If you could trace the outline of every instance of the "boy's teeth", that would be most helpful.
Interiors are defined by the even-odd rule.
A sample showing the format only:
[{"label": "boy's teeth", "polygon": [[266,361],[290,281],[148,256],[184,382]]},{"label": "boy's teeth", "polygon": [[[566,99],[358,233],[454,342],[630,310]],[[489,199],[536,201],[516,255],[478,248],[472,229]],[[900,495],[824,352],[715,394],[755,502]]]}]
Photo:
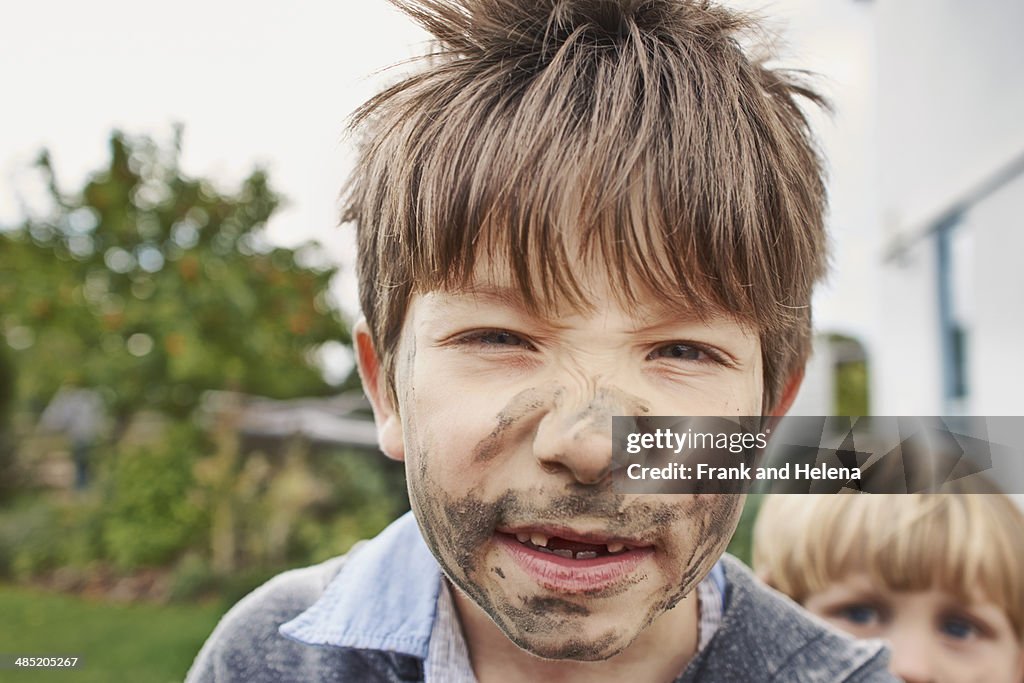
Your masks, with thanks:
[{"label": "boy's teeth", "polygon": [[[580,551],[576,552],[566,549],[550,549],[547,547],[550,539],[546,535],[536,532],[525,533],[523,532],[516,532],[515,537],[521,543],[530,543],[540,549],[560,556],[566,558],[583,560],[594,559],[598,557],[598,552],[594,551]],[[625,544],[620,542],[613,542],[606,545],[608,554],[614,554],[622,552],[625,548]]]}]

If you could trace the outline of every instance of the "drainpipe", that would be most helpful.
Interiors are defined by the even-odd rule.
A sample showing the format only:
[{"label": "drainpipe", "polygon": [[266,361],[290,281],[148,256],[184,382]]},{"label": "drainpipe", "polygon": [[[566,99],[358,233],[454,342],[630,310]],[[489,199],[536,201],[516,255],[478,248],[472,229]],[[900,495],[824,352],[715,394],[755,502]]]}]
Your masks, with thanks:
[{"label": "drainpipe", "polygon": [[956,402],[961,393],[960,382],[963,369],[959,367],[958,351],[957,327],[954,315],[953,294],[952,290],[953,266],[952,240],[955,227],[962,219],[961,212],[950,212],[933,226],[936,249],[936,266],[940,356],[942,379],[942,396],[943,414],[952,416],[956,411]]}]

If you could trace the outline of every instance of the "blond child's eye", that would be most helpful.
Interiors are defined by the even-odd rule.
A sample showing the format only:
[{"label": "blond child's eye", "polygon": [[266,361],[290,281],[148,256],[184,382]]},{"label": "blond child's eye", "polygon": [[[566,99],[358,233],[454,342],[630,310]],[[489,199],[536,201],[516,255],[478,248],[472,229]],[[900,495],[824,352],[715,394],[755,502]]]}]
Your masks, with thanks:
[{"label": "blond child's eye", "polygon": [[837,610],[836,615],[841,618],[849,622],[858,626],[871,626],[881,621],[881,615],[878,608],[868,605],[848,605]]},{"label": "blond child's eye", "polygon": [[940,624],[940,629],[943,634],[954,639],[963,640],[970,638],[978,634],[980,630],[970,621],[960,617],[945,617]]}]

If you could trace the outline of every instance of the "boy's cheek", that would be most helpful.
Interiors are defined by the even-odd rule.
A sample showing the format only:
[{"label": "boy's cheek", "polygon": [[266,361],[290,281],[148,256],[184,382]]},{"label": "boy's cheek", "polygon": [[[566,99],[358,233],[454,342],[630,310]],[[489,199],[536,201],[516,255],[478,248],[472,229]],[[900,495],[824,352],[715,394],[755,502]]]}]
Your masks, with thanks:
[{"label": "boy's cheek", "polygon": [[496,447],[501,444],[510,444],[526,436],[525,432],[539,420],[544,410],[552,405],[556,390],[552,387],[511,387],[508,382],[501,386],[481,388],[452,380],[451,376],[422,369],[414,376],[415,390],[410,393],[407,417],[406,443],[418,451],[443,452],[445,462],[437,464],[455,469],[487,463],[497,455]]}]

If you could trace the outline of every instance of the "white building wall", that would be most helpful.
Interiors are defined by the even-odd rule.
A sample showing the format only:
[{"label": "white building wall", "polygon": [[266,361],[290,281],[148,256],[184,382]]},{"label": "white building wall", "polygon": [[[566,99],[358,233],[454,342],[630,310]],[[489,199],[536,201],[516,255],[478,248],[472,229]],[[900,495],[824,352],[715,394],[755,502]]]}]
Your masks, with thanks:
[{"label": "white building wall", "polygon": [[969,395],[967,408],[970,413],[984,415],[1024,415],[1024,174],[970,212],[964,225],[973,235],[975,261],[973,269],[975,300],[971,312],[971,323],[967,346],[968,389]]},{"label": "white building wall", "polygon": [[941,357],[939,348],[937,302],[935,293],[936,271],[936,255],[931,241],[921,243],[893,262],[885,263],[882,270],[883,296],[878,308],[879,330],[877,337],[869,342],[867,352],[871,377],[872,413],[880,415],[937,415],[943,413],[942,397]]},{"label": "white building wall", "polygon": [[977,183],[1024,146],[1024,42],[1021,38],[1024,21],[1024,2],[1016,0],[876,0],[878,61],[879,173],[883,223],[891,228],[912,229],[944,208],[944,204]]},{"label": "white building wall", "polygon": [[[935,241],[924,234],[942,213],[964,199],[1024,150],[1024,40],[1024,2],[1005,0],[877,0],[875,4],[878,80],[878,177],[879,217],[886,251],[901,241],[912,243],[901,258],[885,261],[880,254],[879,330],[867,343],[872,370],[872,409],[875,414],[938,414],[951,409],[943,400],[937,295]],[[1024,180],[1018,179],[968,210],[954,240],[957,282],[953,292],[961,318],[967,325],[967,398],[953,409],[976,414],[1024,414],[1024,399],[1017,386],[1024,381],[1024,355],[1018,350],[1024,327],[1024,225]]]},{"label": "white building wall", "polygon": [[788,414],[793,415],[818,416],[834,414],[836,410],[835,401],[835,373],[834,369],[835,359],[827,339],[823,337],[815,337],[814,342],[814,349],[805,369],[804,379],[799,392],[790,409]]}]

